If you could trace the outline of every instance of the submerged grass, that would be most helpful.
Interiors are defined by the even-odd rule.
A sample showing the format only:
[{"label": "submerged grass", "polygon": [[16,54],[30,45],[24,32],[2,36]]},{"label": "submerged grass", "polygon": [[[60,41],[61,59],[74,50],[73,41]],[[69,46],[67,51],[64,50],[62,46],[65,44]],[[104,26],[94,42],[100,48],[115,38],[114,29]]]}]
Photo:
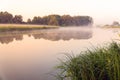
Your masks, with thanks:
[{"label": "submerged grass", "polygon": [[107,47],[100,48],[96,48],[93,50],[88,50],[83,53],[85,54],[81,54],[75,57],[76,56],[66,56],[68,57],[67,61],[61,61],[61,65],[57,66],[57,69],[60,69],[59,75],[56,77],[60,80],[120,80],[120,45],[115,42],[113,42]]}]

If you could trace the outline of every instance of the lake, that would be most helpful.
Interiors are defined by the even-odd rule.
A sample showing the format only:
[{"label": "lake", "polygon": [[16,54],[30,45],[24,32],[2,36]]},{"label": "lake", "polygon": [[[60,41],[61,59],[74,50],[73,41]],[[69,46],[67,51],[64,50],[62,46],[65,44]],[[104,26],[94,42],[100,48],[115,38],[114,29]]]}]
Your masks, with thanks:
[{"label": "lake", "polygon": [[76,55],[81,53],[80,52],[85,50],[88,48],[96,46],[100,46],[103,44],[107,44],[107,43],[112,41],[113,40],[119,39],[119,29],[104,29],[98,28],[92,27],[94,28],[78,27],[66,27],[68,28],[50,29],[35,30],[23,31],[16,31],[0,32],[0,75],[2,79],[3,80],[56,80],[54,76],[51,74],[55,74],[55,69],[54,67],[59,64],[59,58],[64,60],[65,58],[65,54],[72,54]]}]

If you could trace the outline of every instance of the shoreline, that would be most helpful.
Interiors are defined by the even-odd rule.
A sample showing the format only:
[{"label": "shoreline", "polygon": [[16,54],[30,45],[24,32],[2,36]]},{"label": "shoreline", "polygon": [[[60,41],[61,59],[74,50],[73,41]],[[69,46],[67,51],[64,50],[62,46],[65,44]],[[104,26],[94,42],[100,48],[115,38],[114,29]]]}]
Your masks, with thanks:
[{"label": "shoreline", "polygon": [[0,31],[16,31],[27,30],[31,30],[44,29],[54,29],[59,28],[59,26],[45,25],[41,25],[27,24],[0,24]]},{"label": "shoreline", "polygon": [[120,26],[102,26],[104,27],[100,27],[103,28],[120,28]]}]

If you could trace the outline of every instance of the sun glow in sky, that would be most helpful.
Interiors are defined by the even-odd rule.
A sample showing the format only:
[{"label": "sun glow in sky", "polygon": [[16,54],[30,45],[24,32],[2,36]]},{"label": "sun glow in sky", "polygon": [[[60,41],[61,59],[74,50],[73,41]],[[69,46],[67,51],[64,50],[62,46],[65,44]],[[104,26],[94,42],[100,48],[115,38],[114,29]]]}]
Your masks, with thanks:
[{"label": "sun glow in sky", "polygon": [[79,15],[87,15],[93,17],[95,24],[110,24],[114,21],[119,21],[120,23],[120,0],[0,0],[0,11],[7,11],[15,15],[15,14],[19,14],[22,15],[24,20],[28,20],[26,19],[31,18],[34,16],[43,16],[51,14],[60,14],[58,15],[68,14],[72,16]]}]

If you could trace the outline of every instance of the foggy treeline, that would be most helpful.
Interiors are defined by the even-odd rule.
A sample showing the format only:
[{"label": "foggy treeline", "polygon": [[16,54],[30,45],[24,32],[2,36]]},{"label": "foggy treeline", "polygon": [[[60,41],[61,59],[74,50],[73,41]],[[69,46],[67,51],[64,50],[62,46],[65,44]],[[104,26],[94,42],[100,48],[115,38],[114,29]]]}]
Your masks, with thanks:
[{"label": "foggy treeline", "polygon": [[13,16],[11,13],[5,12],[0,12],[0,23],[11,23],[26,24],[33,24],[48,25],[63,26],[83,26],[92,25],[93,24],[93,20],[92,17],[88,16],[77,16],[63,15],[62,16],[58,15],[55,14],[41,17],[39,16],[34,16],[33,19],[28,19],[27,22],[23,21],[23,19],[22,15],[17,15]]}]

